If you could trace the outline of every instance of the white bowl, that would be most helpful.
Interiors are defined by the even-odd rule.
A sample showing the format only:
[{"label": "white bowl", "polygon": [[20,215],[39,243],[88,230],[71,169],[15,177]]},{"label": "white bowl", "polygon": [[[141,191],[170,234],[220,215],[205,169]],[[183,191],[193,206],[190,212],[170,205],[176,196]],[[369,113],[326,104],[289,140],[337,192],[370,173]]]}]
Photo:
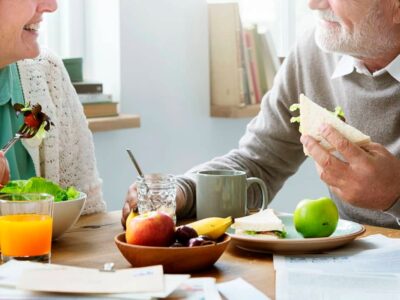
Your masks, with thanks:
[{"label": "white bowl", "polygon": [[83,209],[86,198],[86,194],[81,192],[78,198],[73,200],[69,200],[58,202],[54,202],[53,219],[53,229],[52,236],[53,240],[60,238],[64,233],[74,225],[80,216]]}]

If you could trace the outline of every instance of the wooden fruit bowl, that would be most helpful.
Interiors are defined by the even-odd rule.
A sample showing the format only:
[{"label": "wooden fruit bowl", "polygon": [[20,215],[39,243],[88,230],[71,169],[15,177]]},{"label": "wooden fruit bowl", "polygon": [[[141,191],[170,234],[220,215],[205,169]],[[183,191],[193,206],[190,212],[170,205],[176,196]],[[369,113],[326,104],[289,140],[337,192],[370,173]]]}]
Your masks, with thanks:
[{"label": "wooden fruit bowl", "polygon": [[154,247],[134,245],[126,243],[125,237],[125,233],[119,233],[114,239],[117,246],[121,253],[133,267],[142,267],[154,265],[163,265],[164,271],[166,273],[189,273],[205,269],[210,267],[216,262],[226,249],[231,239],[229,235],[225,234],[220,238],[220,242],[214,245],[209,245],[194,247]]}]

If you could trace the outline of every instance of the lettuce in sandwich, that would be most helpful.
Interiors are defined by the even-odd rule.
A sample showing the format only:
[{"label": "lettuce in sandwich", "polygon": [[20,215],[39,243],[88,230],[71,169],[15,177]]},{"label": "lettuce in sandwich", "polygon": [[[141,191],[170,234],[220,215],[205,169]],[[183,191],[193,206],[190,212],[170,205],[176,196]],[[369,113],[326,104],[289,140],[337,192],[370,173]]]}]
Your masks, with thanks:
[{"label": "lettuce in sandwich", "polygon": [[[332,112],[331,113],[336,117],[345,122],[345,116],[344,111],[341,106],[336,106],[334,111]],[[298,117],[291,117],[290,122],[293,123],[298,123],[300,124],[299,131],[302,132],[301,129],[301,121],[300,116],[296,116]],[[293,103],[289,108],[290,111],[293,112],[299,110],[300,110],[300,103]]]},{"label": "lettuce in sandwich", "polygon": [[[326,124],[334,128],[344,137],[353,143],[360,146],[368,143],[371,141],[370,137],[366,135],[356,128],[344,122],[344,113],[342,108],[337,107],[334,112],[329,111],[311,100],[301,93],[300,97],[299,104],[293,104],[290,108],[291,112],[300,109],[300,116],[291,118],[291,122],[299,122],[300,124],[299,130],[301,134],[310,136],[319,142],[322,147],[329,151],[334,151],[335,149],[330,143],[321,136],[320,129],[321,125]],[[304,147],[303,149],[306,155],[308,155],[308,153]]]},{"label": "lettuce in sandwich", "polygon": [[231,226],[235,229],[235,234],[248,235],[258,237],[268,238],[275,239],[285,238],[287,234],[283,223],[276,215],[272,209],[265,209],[255,214],[235,219],[235,223]]}]

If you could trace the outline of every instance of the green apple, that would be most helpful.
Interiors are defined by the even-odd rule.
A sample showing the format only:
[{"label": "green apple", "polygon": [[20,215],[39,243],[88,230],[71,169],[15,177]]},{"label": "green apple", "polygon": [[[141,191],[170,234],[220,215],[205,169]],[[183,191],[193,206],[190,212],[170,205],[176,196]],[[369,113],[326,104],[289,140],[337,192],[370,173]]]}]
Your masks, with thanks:
[{"label": "green apple", "polygon": [[326,237],[331,235],[335,230],[338,222],[339,216],[337,207],[333,200],[327,197],[323,197],[318,199],[305,199],[299,202],[294,213],[294,221],[295,229],[306,238],[321,237]]}]

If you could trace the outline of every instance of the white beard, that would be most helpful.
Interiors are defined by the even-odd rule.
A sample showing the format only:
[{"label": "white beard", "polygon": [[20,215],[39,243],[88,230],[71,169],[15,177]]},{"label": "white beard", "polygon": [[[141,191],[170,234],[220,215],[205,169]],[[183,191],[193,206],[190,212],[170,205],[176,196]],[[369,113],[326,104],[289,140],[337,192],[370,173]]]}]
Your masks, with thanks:
[{"label": "white beard", "polygon": [[364,19],[358,24],[354,28],[353,32],[349,32],[342,22],[331,10],[317,11],[319,19],[336,22],[340,24],[336,26],[325,26],[322,24],[318,24],[315,33],[315,40],[318,46],[323,50],[327,52],[334,52],[349,55],[356,57],[370,58],[383,56],[396,48],[396,39],[392,37],[392,35],[387,25],[382,21],[378,11],[375,7],[370,13],[366,15]]}]

